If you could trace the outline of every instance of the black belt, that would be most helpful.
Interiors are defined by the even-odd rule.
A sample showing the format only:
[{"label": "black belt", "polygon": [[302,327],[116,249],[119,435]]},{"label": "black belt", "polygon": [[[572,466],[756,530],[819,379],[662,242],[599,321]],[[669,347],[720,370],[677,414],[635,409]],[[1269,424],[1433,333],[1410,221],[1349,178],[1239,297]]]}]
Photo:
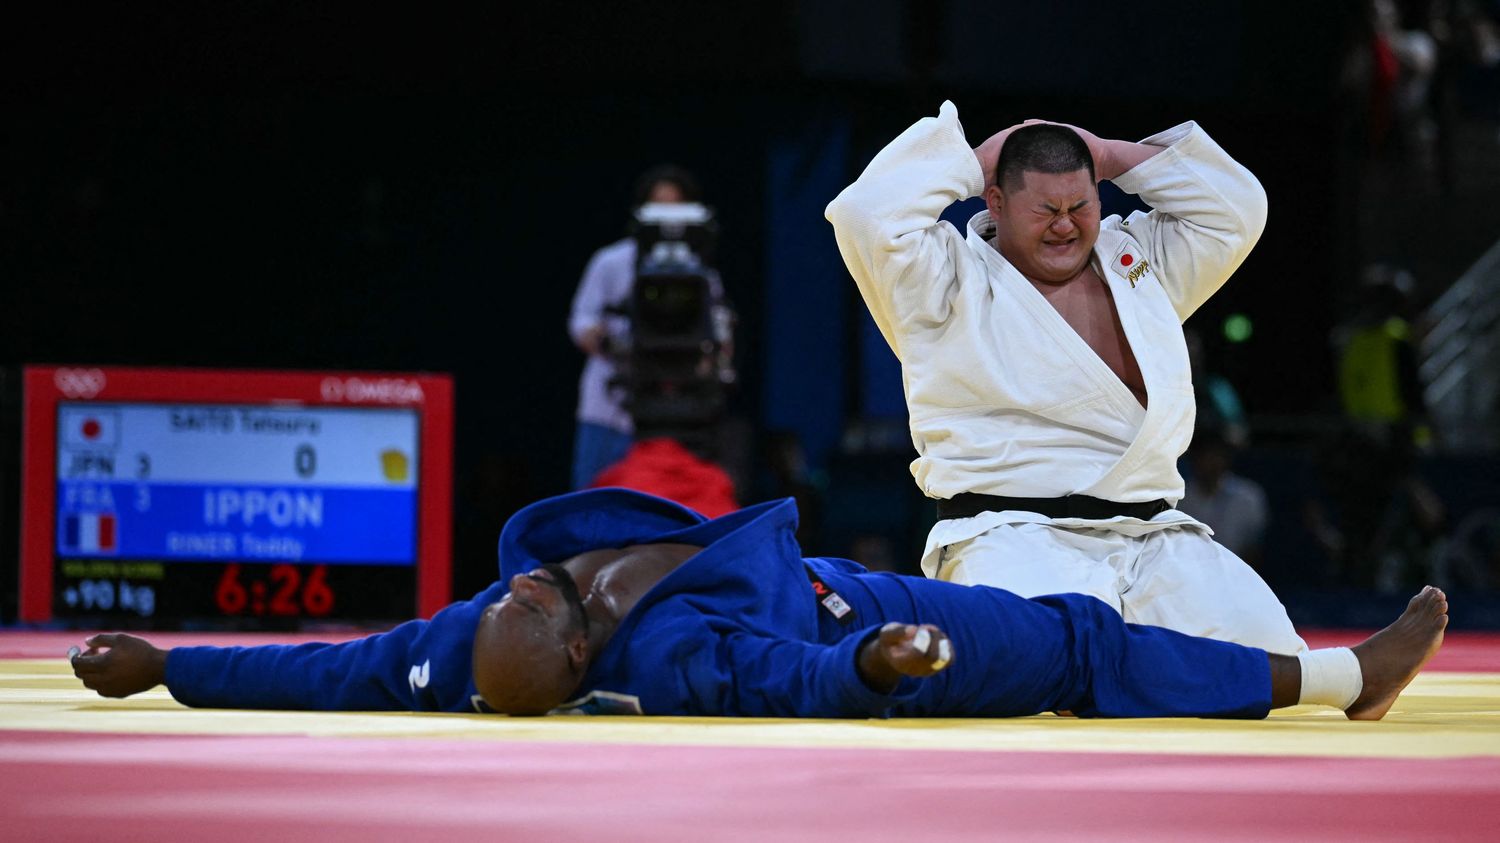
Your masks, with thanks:
[{"label": "black belt", "polygon": [[1123,503],[1105,500],[1083,495],[1072,495],[1055,498],[1027,498],[996,496],[971,493],[962,493],[950,499],[936,501],[938,520],[973,517],[981,513],[1014,510],[1032,512],[1052,518],[1106,519],[1123,516],[1149,520],[1155,515],[1171,508],[1165,500],[1134,503]]}]

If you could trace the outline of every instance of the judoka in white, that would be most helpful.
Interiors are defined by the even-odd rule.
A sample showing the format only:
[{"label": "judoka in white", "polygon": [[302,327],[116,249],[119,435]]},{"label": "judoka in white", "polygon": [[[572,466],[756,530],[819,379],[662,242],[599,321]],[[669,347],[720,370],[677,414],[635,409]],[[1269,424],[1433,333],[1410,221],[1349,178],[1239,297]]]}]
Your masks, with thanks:
[{"label": "judoka in white", "polygon": [[[1174,508],[1185,488],[1175,463],[1190,441],[1196,409],[1182,324],[1241,264],[1265,227],[1266,195],[1256,179],[1192,121],[1133,144],[1034,120],[998,133],[975,149],[968,145],[954,104],[944,102],[937,117],[922,119],[891,142],[827,208],[841,253],[883,335],[900,360],[917,458],[911,470],[922,491],[942,506],[981,495],[1055,500],[1059,507],[951,507],[930,533],[922,564],[927,575],[959,583],[996,585],[1024,596],[1072,592],[1093,595],[1120,611],[1124,619],[1290,654],[1306,649],[1277,598],[1252,569],[1212,539],[1210,528]],[[1154,210],[1101,220],[1096,179],[1141,196]],[[938,217],[953,202],[983,194],[987,207],[960,233]],[[1071,496],[1085,496],[1102,505],[1074,518]],[[1082,151],[1069,160],[1067,143]]]}]

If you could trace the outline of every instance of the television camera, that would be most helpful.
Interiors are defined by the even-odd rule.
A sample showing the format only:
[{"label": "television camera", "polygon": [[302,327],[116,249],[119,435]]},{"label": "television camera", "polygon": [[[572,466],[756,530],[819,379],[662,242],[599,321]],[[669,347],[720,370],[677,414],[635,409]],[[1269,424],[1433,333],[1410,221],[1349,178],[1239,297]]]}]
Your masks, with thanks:
[{"label": "television camera", "polygon": [[633,418],[638,440],[666,435],[697,451],[712,450],[715,427],[726,411],[728,387],[737,380],[732,361],[734,315],[723,299],[714,260],[718,228],[710,209],[698,203],[646,203],[635,210],[630,231],[637,244],[636,275],[629,300],[612,309],[628,318],[630,329],[626,337],[616,339],[609,348],[617,373],[610,386],[624,391],[624,405]]}]

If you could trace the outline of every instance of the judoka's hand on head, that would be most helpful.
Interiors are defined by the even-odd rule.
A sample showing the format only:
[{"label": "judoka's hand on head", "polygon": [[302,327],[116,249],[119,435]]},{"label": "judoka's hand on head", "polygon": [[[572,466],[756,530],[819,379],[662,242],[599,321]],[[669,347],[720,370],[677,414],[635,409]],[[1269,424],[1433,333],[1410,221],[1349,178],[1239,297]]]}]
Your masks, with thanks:
[{"label": "judoka's hand on head", "polygon": [[883,692],[893,691],[902,676],[923,677],[932,675],[946,668],[954,657],[952,643],[946,634],[936,626],[888,623],[861,646],[857,660],[857,666],[861,677],[872,689]]},{"label": "judoka's hand on head", "polygon": [[1119,175],[1115,168],[1110,155],[1111,142],[1101,138],[1090,132],[1074,125],[1046,120],[1032,119],[1027,121],[1022,125],[1039,124],[1055,125],[1071,130],[1081,138],[1087,146],[1094,163],[1096,181],[1101,181]]},{"label": "judoka's hand on head", "polygon": [[1001,150],[1007,137],[1015,130],[1029,124],[1043,122],[1039,120],[1028,120],[1024,122],[1008,127],[996,133],[973,149],[984,175],[986,188],[994,186],[996,167]]},{"label": "judoka's hand on head", "polygon": [[1060,126],[1071,130],[1079,136],[1087,146],[1094,163],[1096,181],[1113,180],[1161,151],[1162,147],[1114,139],[1105,139],[1075,125],[1044,120],[1030,119],[1019,125],[1027,125],[1041,123]]},{"label": "judoka's hand on head", "polygon": [[[1007,137],[1017,129],[1030,125],[1043,124],[1060,126],[1071,130],[1084,141],[1094,162],[1095,180],[1100,181],[1115,178],[1147,156],[1123,155],[1116,155],[1123,142],[1105,139],[1075,125],[1034,118],[1001,130],[974,149],[984,174],[987,189],[994,185],[995,172],[1001,150]],[[1136,144],[1123,144],[1127,147],[1136,147]]]}]

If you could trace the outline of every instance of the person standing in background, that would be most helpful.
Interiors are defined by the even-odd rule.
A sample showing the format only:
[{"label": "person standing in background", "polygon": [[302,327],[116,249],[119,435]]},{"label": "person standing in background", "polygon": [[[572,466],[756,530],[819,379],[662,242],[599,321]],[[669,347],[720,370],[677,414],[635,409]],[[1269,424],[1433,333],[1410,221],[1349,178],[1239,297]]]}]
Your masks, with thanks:
[{"label": "person standing in background", "polygon": [[[634,426],[622,390],[611,387],[617,371],[608,351],[629,336],[629,322],[622,309],[629,301],[635,281],[638,255],[635,238],[627,236],[597,250],[587,265],[572,302],[568,328],[573,343],[588,356],[580,380],[571,488],[580,489],[588,487],[601,470],[623,458],[633,442]],[[650,168],[638,179],[634,194],[633,207],[649,203],[678,204],[699,201],[701,192],[696,177],[681,167],[665,164]],[[716,299],[723,296],[716,277],[710,279]]]}]

